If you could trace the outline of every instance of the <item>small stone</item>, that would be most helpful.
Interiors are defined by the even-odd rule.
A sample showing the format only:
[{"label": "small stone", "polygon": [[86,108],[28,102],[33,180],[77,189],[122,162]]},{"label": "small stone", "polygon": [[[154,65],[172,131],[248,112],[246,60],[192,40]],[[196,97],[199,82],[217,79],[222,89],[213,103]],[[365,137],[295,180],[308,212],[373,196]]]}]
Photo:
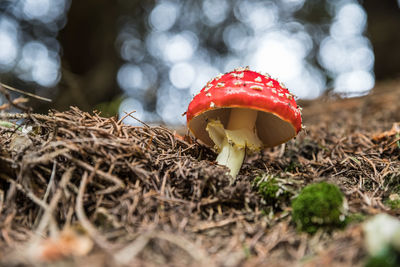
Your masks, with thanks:
[{"label": "small stone", "polygon": [[364,222],[363,226],[365,242],[367,250],[372,256],[375,256],[381,254],[383,249],[390,247],[398,247],[398,238],[400,235],[400,222],[397,218],[384,213],[376,215]]}]

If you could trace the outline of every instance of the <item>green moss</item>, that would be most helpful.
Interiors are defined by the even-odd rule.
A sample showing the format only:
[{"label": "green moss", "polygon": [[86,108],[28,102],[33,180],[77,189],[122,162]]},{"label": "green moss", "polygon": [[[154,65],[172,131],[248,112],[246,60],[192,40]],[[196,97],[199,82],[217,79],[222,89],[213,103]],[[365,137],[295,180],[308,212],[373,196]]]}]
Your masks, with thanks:
[{"label": "green moss", "polygon": [[265,181],[260,183],[258,189],[258,193],[263,196],[263,197],[267,202],[271,202],[276,199],[278,191],[280,189],[275,179],[271,179],[267,181]]},{"label": "green moss", "polygon": [[373,256],[368,259],[365,265],[365,267],[393,267],[400,266],[400,256],[398,252],[393,248],[392,247],[388,247],[388,248],[383,249],[381,253],[378,254],[380,255]]},{"label": "green moss", "polygon": [[294,172],[297,170],[295,169],[301,167],[301,166],[298,162],[294,161],[292,161],[285,167],[284,171],[287,172]]},{"label": "green moss", "polygon": [[270,205],[274,205],[281,201],[288,200],[290,196],[289,190],[285,187],[285,183],[284,179],[270,175],[263,174],[259,176],[254,179],[253,185],[257,190],[258,193],[262,196],[265,201],[265,204]]},{"label": "green moss", "polygon": [[400,209],[400,174],[398,173],[392,173],[386,180],[384,186],[389,189],[388,190],[387,194],[383,202],[387,206],[393,210],[398,209]]},{"label": "green moss", "polygon": [[362,222],[367,218],[367,216],[361,213],[353,213],[351,214],[350,214],[346,217],[345,224],[350,224],[354,223],[354,224]]},{"label": "green moss", "polygon": [[397,209],[400,209],[400,199],[398,199],[392,200],[388,199],[385,201],[385,205],[389,207],[391,207],[389,208],[393,210]]},{"label": "green moss", "polygon": [[342,223],[345,225],[353,224],[357,224],[362,222],[366,220],[368,218],[365,214],[358,212],[354,213],[352,213],[347,215],[345,221]]},{"label": "green moss", "polygon": [[400,196],[400,173],[392,173],[387,176],[387,179],[385,179],[385,183],[384,186],[388,188],[390,193],[393,194],[399,194]]},{"label": "green moss", "polygon": [[[400,184],[396,184],[398,185],[393,186],[392,193],[400,194]],[[399,178],[400,177],[397,177],[397,181]]]},{"label": "green moss", "polygon": [[345,224],[344,210],[343,206],[345,200],[343,195],[339,188],[335,185],[324,182],[312,184],[305,187],[300,193],[292,202],[292,217],[297,226],[298,230],[313,234],[320,228],[324,228],[328,230],[344,226]]},{"label": "green moss", "polygon": [[[124,96],[119,95],[110,101],[97,104],[95,107],[96,110],[100,111],[102,116],[109,117],[118,115],[118,112],[120,105],[125,98]],[[135,114],[131,115],[134,116],[135,116]],[[120,115],[124,115],[126,114],[122,114]]]},{"label": "green moss", "polygon": [[245,256],[246,259],[249,259],[251,256],[251,251],[248,245],[247,244],[243,244],[243,252]]}]

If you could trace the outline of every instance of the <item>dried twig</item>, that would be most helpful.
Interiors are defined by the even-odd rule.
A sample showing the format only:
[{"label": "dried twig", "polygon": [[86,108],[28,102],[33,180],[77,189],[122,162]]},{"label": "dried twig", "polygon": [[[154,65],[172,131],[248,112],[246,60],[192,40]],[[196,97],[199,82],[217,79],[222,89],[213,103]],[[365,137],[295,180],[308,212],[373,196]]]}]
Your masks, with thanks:
[{"label": "dried twig", "polygon": [[0,83],[0,87],[4,87],[5,89],[9,90],[26,95],[30,97],[38,99],[44,101],[48,102],[52,102],[52,100],[51,99],[36,95],[19,89],[12,87],[8,85],[6,85],[2,83]]},{"label": "dried twig", "polygon": [[75,206],[77,216],[79,221],[91,238],[95,241],[98,246],[107,250],[113,247],[109,243],[98,231],[90,222],[87,217],[83,207],[83,196],[85,192],[88,180],[88,176],[86,171],[83,175],[79,189],[76,201],[76,208]]}]

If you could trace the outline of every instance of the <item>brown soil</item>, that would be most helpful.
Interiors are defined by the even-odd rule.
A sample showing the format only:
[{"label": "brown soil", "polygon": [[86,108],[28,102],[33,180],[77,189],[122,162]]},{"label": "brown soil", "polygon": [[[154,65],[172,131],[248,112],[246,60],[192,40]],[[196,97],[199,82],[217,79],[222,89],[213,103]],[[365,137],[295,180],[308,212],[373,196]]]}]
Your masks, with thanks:
[{"label": "brown soil", "polygon": [[[113,118],[104,118],[95,113],[90,114],[74,108],[65,112],[51,112],[47,115],[0,113],[0,199],[0,266],[124,266],[128,265],[213,266],[297,266],[360,266],[366,259],[361,222],[355,221],[344,229],[328,233],[322,230],[313,235],[298,232],[291,220],[290,199],[279,200],[272,205],[265,202],[252,183],[255,177],[262,175],[273,175],[294,195],[307,184],[323,180],[338,184],[349,202],[349,214],[364,217],[383,212],[399,217],[400,210],[391,210],[383,204],[400,180],[400,81],[381,83],[370,95],[346,100],[329,94],[315,101],[302,102],[304,123],[307,128],[296,139],[248,158],[235,184],[230,186],[226,170],[214,163],[215,153],[187,136],[183,137],[164,127],[144,125],[140,127],[127,126]],[[20,123],[17,130],[5,122]],[[29,134],[22,134],[27,126],[33,127]],[[5,109],[13,105],[2,105],[0,109]]]}]

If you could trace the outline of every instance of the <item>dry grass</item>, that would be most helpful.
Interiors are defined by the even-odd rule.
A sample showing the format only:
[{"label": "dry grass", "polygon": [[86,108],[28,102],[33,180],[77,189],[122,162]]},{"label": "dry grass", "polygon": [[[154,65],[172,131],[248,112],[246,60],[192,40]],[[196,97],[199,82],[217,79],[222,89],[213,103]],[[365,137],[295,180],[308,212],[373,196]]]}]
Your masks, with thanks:
[{"label": "dry grass", "polygon": [[[162,265],[181,266],[190,264],[196,266],[255,266],[260,264],[273,266],[296,265],[316,266],[327,265],[362,265],[366,255],[360,223],[352,223],[345,229],[331,233],[319,232],[313,236],[297,233],[291,221],[289,200],[282,201],[273,206],[267,205],[252,184],[253,179],[264,172],[277,177],[296,193],[308,183],[324,180],[337,184],[347,196],[350,214],[366,216],[386,211],[398,217],[400,211],[387,208],[384,202],[400,182],[400,128],[400,89],[398,83],[383,85],[372,94],[363,98],[333,101],[331,97],[304,103],[304,117],[307,130],[286,144],[249,157],[235,184],[230,186],[226,170],[213,162],[215,153],[188,137],[182,138],[164,127],[128,126],[113,118],[104,118],[95,113],[90,114],[75,108],[65,112],[51,112],[47,115],[0,113],[0,248],[0,264],[7,266],[29,266],[41,264],[75,266]],[[24,134],[26,127],[33,127],[29,134]],[[21,101],[2,107],[19,106]]]}]

